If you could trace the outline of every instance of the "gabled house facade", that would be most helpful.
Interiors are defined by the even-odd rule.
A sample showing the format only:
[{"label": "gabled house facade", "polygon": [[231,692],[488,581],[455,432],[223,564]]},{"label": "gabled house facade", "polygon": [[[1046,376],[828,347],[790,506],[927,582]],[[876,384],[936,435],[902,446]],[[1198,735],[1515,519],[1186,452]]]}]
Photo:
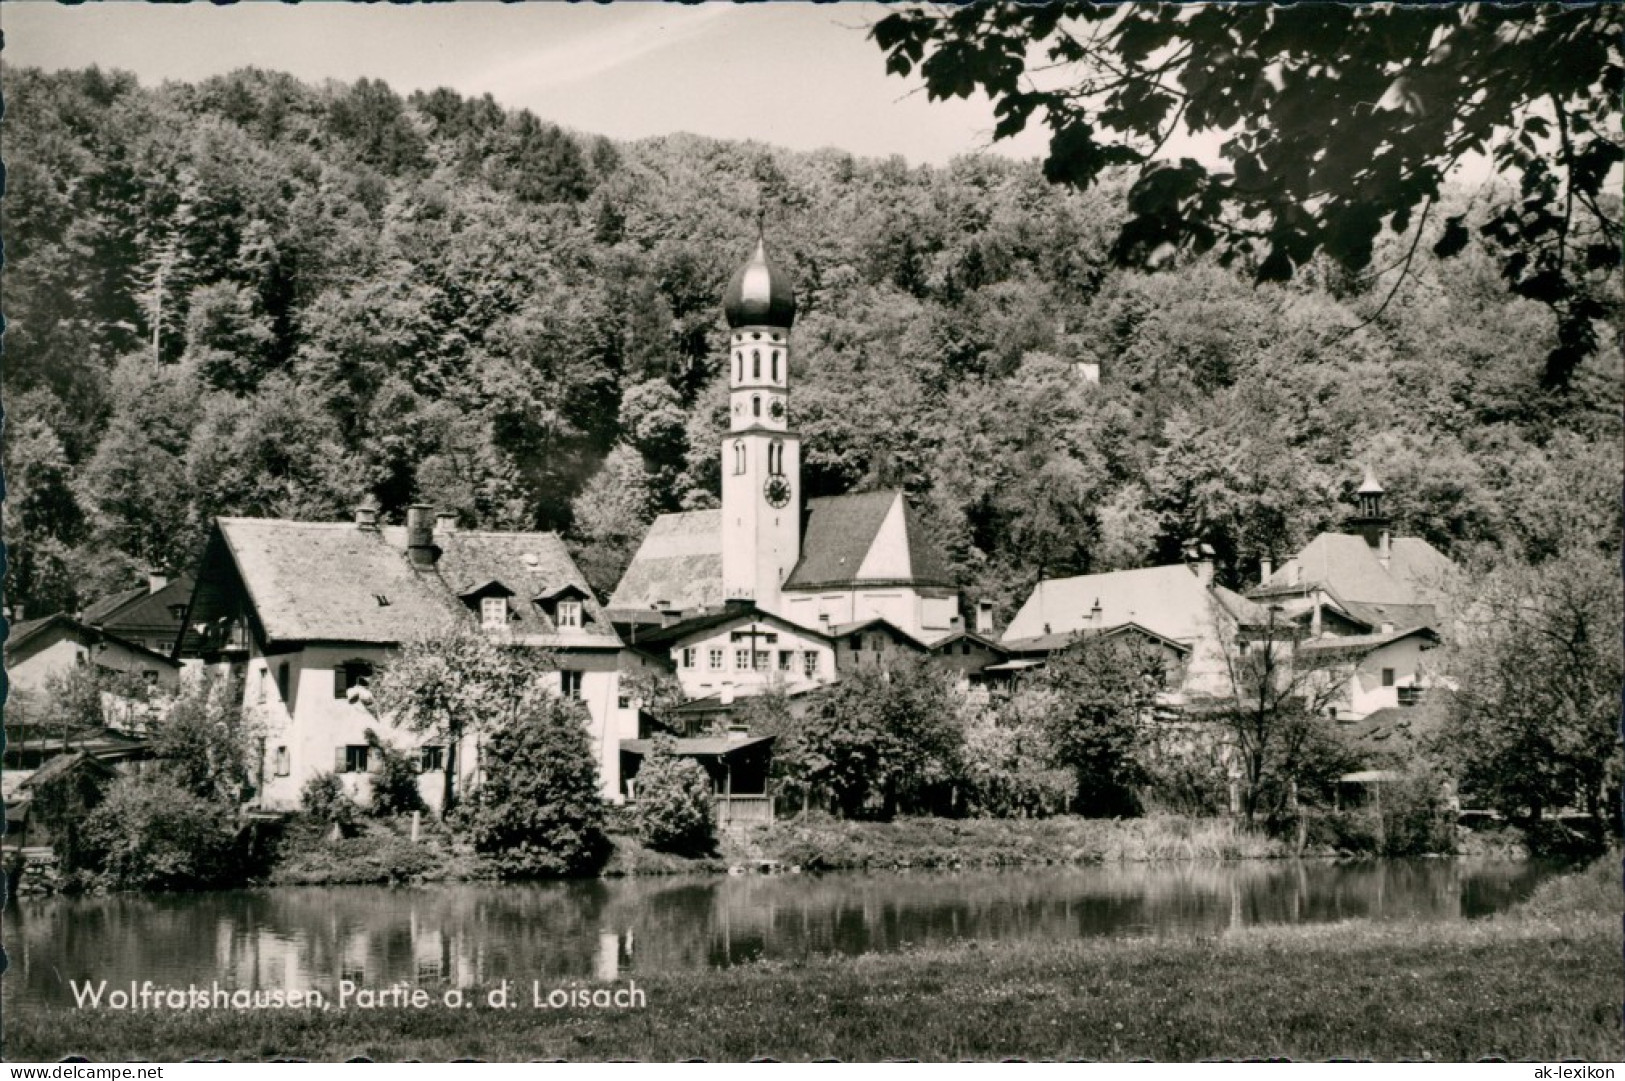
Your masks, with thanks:
[{"label": "gabled house facade", "polygon": [[4,649],[8,678],[12,689],[41,694],[52,675],[87,666],[140,678],[161,692],[173,692],[178,686],[181,665],[166,654],[61,613],[12,625]]},{"label": "gabled house facade", "polygon": [[[375,711],[368,681],[401,645],[462,623],[508,642],[549,652],[557,666],[547,677],[558,694],[583,701],[589,715],[589,734],[606,798],[619,796],[619,740],[637,734],[637,710],[620,689],[620,640],[599,608],[557,534],[464,531],[426,506],[412,507],[405,528],[378,524],[372,508],[359,509],[354,522],[303,522],[240,518],[217,518],[197,574],[186,623],[199,631],[205,662],[242,680],[245,706],[258,711],[266,727],[257,798],[263,808],[282,810],[297,807],[305,781],[324,771],[336,771],[350,793],[363,802],[370,796],[370,773],[378,764],[364,737],[368,728],[413,754],[421,765],[420,790],[431,807],[439,803],[448,754],[433,738],[400,730]],[[477,737],[470,733],[455,757],[462,789],[478,777]]]},{"label": "gabled house facade", "polygon": [[637,652],[668,660],[687,700],[713,699],[723,705],[773,689],[793,693],[831,682],[837,677],[834,644],[827,635],[792,622],[743,600],[710,612],[638,634]]}]

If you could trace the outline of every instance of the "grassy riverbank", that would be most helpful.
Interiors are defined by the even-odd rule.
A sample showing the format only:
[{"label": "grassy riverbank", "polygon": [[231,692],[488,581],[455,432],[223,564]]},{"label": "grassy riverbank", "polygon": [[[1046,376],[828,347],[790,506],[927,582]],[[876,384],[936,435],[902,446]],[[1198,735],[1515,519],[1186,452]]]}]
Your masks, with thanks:
[{"label": "grassy riverbank", "polygon": [[[1248,832],[1234,820],[1181,818],[1171,816],[1110,820],[1064,816],[1042,819],[973,819],[903,818],[888,822],[849,821],[813,814],[734,834],[724,839],[723,854],[730,862],[771,859],[809,871],[847,870],[940,869],[1157,860],[1283,858],[1295,854],[1291,843]],[[1303,855],[1336,855],[1332,849],[1304,851]]]},{"label": "grassy riverbank", "polygon": [[461,1009],[126,1013],[39,1007],[8,992],[4,1052],[13,1062],[81,1055],[97,1060],[172,1060],[190,1057],[344,1059],[613,1059],[996,1059],[1001,1057],[1178,1060],[1255,1057],[1467,1060],[1490,1056],[1519,1060],[1616,1060],[1621,1053],[1621,897],[1618,853],[1589,869],[1544,883],[1525,904],[1491,919],[1450,924],[1368,923],[1250,928],[1216,937],[1088,940],[1056,945],[961,946],[638,978],[648,1006],[637,1010],[531,1009]]}]

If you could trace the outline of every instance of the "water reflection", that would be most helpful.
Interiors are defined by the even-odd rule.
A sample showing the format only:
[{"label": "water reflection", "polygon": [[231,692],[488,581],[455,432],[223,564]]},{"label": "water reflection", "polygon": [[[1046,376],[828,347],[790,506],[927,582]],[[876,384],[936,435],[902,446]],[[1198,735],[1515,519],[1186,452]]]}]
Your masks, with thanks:
[{"label": "water reflection", "polygon": [[427,986],[485,986],[502,979],[571,978],[613,980],[637,973],[724,966],[761,958],[794,958],[826,953],[855,954],[958,939],[1057,941],[1092,935],[1210,933],[1253,924],[1329,921],[1354,918],[1445,920],[1485,916],[1526,894],[1547,869],[1537,864],[1428,860],[1331,863],[1146,864],[988,872],[805,876],[653,878],[526,885],[455,885],[410,889],[374,887],[300,888],[178,896],[16,900],[4,913],[4,937],[12,962],[8,991],[69,1003],[69,980],[154,983],[334,991],[340,978],[378,988],[401,980]]}]

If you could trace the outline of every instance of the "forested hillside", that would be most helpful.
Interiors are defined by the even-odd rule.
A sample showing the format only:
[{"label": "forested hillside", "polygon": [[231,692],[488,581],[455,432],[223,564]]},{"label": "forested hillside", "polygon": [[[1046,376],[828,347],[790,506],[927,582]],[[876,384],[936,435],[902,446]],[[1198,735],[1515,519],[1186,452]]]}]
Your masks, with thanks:
[{"label": "forested hillside", "polygon": [[[721,290],[749,250],[760,205],[771,249],[799,286],[791,422],[805,436],[808,495],[905,485],[929,515],[967,588],[1009,609],[1037,576],[1167,562],[1192,538],[1212,544],[1231,585],[1253,581],[1261,554],[1280,557],[1347,514],[1365,461],[1382,476],[1401,532],[1423,536],[1461,559],[1496,548],[1536,562],[1577,536],[1604,548],[1619,542],[1621,357],[1613,331],[1564,392],[1540,387],[1554,331],[1548,311],[1508,297],[1492,259],[1473,249],[1445,262],[1421,255],[1391,301],[1392,274],[1354,277],[1327,263],[1283,286],[1253,287],[1247,274],[1196,261],[1151,275],[1114,269],[1107,259],[1122,189],[1076,193],[1047,185],[1036,166],[971,156],[940,169],[676,135],[630,145],[564,132],[530,115],[443,91],[403,99],[381,83],[312,85],[254,70],[199,84],[143,88],[125,74],[5,71],[4,337],[7,598],[32,613],[75,608],[157,566],[187,566],[214,514],[339,518],[370,492],[393,519],[417,499],[458,510],[467,526],[565,530],[598,588],[608,591],[654,513],[715,504],[723,403]],[[1461,190],[1454,211],[1472,214],[1475,192]],[[1099,364],[1098,386],[1081,377],[1078,362]]]}]

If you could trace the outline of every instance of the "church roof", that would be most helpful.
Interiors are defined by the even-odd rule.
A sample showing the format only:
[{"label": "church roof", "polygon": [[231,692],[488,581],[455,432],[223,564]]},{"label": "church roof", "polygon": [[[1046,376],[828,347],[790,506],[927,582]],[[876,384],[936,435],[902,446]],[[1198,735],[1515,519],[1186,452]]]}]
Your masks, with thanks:
[{"label": "church roof", "polygon": [[735,273],[724,295],[724,312],[730,327],[767,326],[790,329],[796,313],[796,302],[792,285],[787,275],[768,260],[763,238],[759,237],[751,259]]},{"label": "church roof", "polygon": [[808,520],[802,543],[802,557],[783,585],[786,590],[812,590],[855,587],[883,583],[951,587],[952,581],[945,563],[925,533],[917,515],[900,490],[885,490],[809,500]]},{"label": "church roof", "polygon": [[652,618],[658,604],[683,613],[721,606],[725,600],[722,582],[721,510],[703,510],[661,515],[653,522],[606,606],[612,619],[632,621]]}]

